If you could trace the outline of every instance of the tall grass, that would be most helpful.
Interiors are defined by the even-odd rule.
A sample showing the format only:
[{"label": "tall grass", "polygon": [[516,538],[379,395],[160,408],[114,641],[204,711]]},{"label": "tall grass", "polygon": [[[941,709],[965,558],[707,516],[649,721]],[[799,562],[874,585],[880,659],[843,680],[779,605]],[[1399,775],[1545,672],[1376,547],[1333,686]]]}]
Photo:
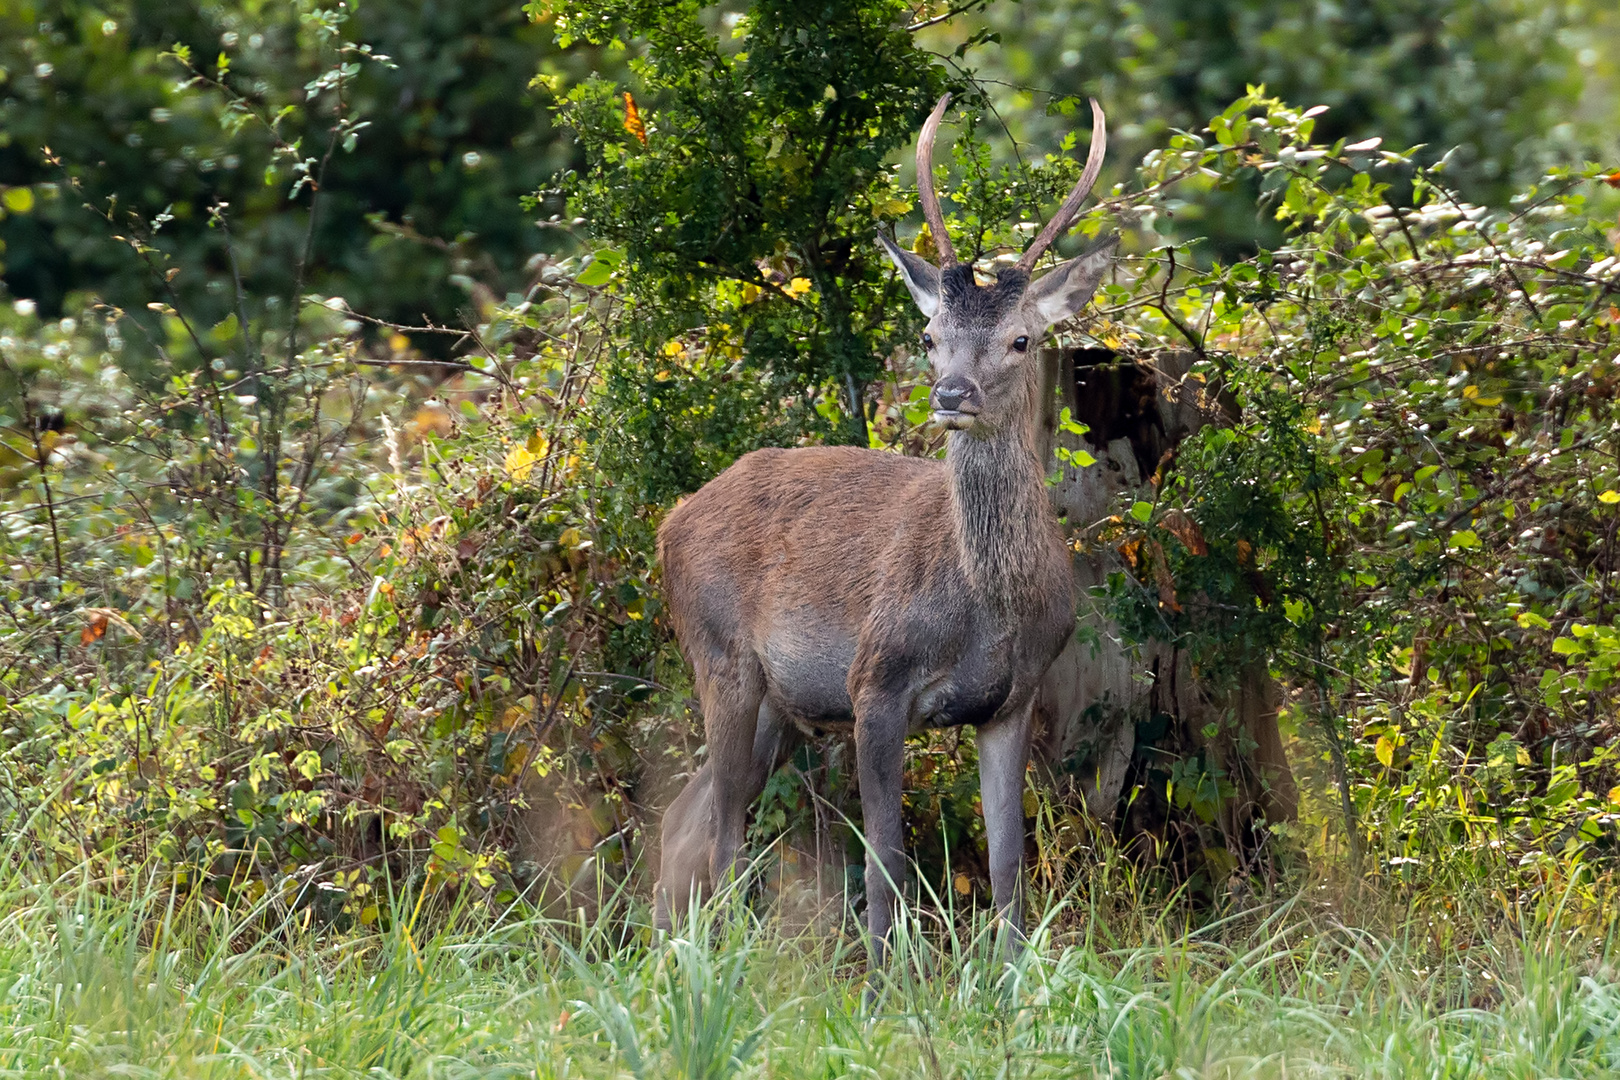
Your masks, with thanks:
[{"label": "tall grass", "polygon": [[1086,1077],[1597,1077],[1620,1069],[1620,994],[1606,943],[1560,930],[1556,909],[1531,915],[1522,928],[1443,947],[1415,919],[1362,926],[1303,896],[1190,929],[1172,909],[1116,904],[1105,874],[1072,896],[1050,902],[1026,952],[1003,962],[996,927],[979,912],[901,920],[891,969],[867,998],[859,943],[834,930],[788,932],[733,896],[690,916],[687,933],[663,941],[648,931],[640,906],[614,901],[596,918],[499,917],[482,910],[435,912],[417,897],[395,894],[377,930],[338,934],[270,900],[243,914],[149,883],[112,887],[87,872],[52,882],[29,881],[10,859],[0,904],[0,1075],[24,1077],[680,1077]]}]

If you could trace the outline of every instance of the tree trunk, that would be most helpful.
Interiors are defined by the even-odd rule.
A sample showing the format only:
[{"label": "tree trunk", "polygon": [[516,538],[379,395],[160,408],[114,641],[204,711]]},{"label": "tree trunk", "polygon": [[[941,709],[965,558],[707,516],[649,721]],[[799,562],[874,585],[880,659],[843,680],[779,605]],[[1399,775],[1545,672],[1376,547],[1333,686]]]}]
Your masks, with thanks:
[{"label": "tree trunk", "polygon": [[[1256,823],[1293,819],[1297,808],[1297,792],[1278,731],[1279,689],[1262,664],[1251,665],[1218,687],[1195,672],[1187,654],[1168,642],[1128,643],[1091,591],[1127,565],[1111,543],[1080,543],[1074,561],[1079,631],[1047,675],[1037,707],[1038,731],[1033,758],[1060,791],[1080,796],[1094,819],[1113,826],[1124,805],[1131,808],[1119,831],[1164,836],[1172,826],[1158,770],[1171,754],[1200,751],[1229,778],[1236,789],[1206,824],[1218,828],[1228,850],[1243,867],[1257,846]],[[1076,539],[1135,500],[1154,501],[1152,478],[1180,442],[1206,425],[1230,418],[1232,404],[1211,397],[1204,383],[1185,379],[1194,357],[1186,353],[1162,353],[1149,367],[1102,349],[1044,350],[1054,432],[1057,410],[1067,405],[1073,419],[1090,427],[1087,435],[1054,434],[1055,445],[1091,452],[1097,463],[1080,469],[1049,456],[1052,472],[1063,471],[1051,494]],[[1149,787],[1157,780],[1156,799],[1130,799],[1126,787],[1130,780]],[[1249,754],[1240,753],[1238,743],[1254,746]]]}]

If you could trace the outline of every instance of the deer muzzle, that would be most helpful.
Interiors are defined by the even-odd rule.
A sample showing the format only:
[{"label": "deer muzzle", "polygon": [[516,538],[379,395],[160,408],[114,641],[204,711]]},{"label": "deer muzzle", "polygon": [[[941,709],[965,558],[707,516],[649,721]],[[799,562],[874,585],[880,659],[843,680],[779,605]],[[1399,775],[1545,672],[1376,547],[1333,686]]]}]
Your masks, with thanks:
[{"label": "deer muzzle", "polygon": [[971,427],[982,409],[983,395],[977,383],[970,379],[960,376],[947,376],[934,385],[931,396],[931,405],[934,421],[951,430],[965,430]]}]

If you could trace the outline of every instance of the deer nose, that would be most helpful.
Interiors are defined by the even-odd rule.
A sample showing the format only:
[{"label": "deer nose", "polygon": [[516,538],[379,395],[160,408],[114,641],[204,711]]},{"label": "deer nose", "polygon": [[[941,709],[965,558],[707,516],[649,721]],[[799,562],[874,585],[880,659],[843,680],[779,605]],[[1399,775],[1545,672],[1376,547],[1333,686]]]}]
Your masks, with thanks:
[{"label": "deer nose", "polygon": [[975,381],[959,376],[947,376],[934,385],[932,393],[932,409],[937,412],[951,412],[972,415],[979,413],[982,405],[982,394]]}]

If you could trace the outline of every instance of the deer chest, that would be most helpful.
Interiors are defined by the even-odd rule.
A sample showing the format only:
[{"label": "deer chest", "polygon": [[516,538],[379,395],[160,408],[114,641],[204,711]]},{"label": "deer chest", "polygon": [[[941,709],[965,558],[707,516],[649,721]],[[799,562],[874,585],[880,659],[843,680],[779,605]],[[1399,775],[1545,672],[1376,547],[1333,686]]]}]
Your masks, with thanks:
[{"label": "deer chest", "polygon": [[912,718],[914,727],[944,727],[985,724],[997,718],[1010,701],[1022,702],[1031,693],[1067,637],[1068,619],[1035,620],[1010,635],[969,634],[947,664],[943,664],[917,696]]}]

